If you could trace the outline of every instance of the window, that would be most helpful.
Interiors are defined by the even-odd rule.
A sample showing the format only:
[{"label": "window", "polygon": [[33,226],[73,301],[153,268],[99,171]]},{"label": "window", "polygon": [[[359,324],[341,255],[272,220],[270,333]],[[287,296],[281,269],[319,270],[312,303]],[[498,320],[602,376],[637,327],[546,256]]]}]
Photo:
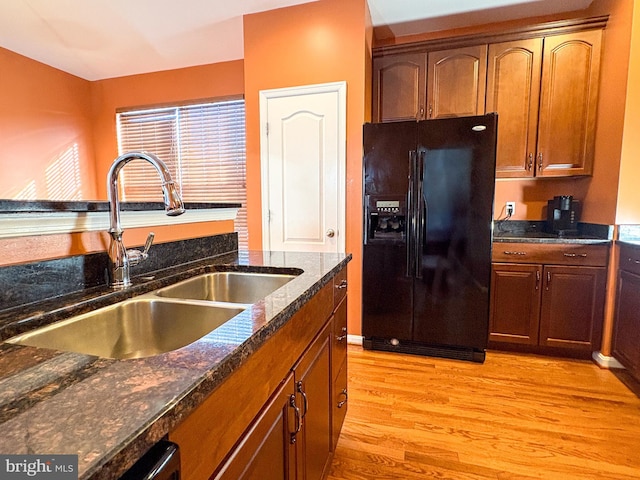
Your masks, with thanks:
[{"label": "window", "polygon": [[[245,113],[244,100],[235,99],[199,104],[121,112],[117,114],[118,145],[120,154],[129,151],[144,151],[155,154],[166,163],[179,189],[185,202],[233,202],[242,204],[235,221],[235,228],[238,233],[240,248],[248,248],[248,234],[246,208],[246,176]],[[158,182],[149,181],[157,176],[152,166],[145,162],[133,161],[120,172],[121,194],[124,201],[158,201],[162,194]]]}]

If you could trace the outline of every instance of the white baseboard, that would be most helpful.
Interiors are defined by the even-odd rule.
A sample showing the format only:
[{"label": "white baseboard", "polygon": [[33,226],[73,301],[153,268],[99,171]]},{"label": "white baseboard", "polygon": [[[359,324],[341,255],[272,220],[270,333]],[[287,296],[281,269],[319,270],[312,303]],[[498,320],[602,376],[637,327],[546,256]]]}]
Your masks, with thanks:
[{"label": "white baseboard", "polygon": [[625,367],[618,361],[613,357],[603,355],[601,352],[597,351],[592,354],[593,359],[601,368],[612,369],[624,369]]},{"label": "white baseboard", "polygon": [[347,335],[347,343],[349,344],[362,346],[363,342],[363,337],[359,335],[349,335],[351,334]]}]

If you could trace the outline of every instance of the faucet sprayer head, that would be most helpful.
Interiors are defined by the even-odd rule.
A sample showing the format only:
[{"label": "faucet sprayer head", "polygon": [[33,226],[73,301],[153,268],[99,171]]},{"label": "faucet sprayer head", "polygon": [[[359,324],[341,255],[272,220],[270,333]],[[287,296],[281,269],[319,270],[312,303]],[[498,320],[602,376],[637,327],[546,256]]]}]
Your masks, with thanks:
[{"label": "faucet sprayer head", "polygon": [[185,212],[184,204],[177,190],[173,181],[162,184],[164,197],[165,211],[168,216],[176,216],[180,215]]}]

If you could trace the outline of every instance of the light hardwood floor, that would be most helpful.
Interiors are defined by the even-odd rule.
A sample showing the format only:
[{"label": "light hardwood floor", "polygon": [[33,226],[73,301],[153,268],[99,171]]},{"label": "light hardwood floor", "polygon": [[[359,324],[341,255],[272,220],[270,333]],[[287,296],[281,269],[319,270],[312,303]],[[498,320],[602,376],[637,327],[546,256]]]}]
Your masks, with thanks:
[{"label": "light hardwood floor", "polygon": [[356,346],[349,346],[349,409],[328,478],[332,480],[407,479],[473,480],[478,479],[621,480],[640,479],[640,399],[609,371],[600,369],[591,362],[488,351],[486,362],[481,365],[466,362],[408,355],[366,351]]}]

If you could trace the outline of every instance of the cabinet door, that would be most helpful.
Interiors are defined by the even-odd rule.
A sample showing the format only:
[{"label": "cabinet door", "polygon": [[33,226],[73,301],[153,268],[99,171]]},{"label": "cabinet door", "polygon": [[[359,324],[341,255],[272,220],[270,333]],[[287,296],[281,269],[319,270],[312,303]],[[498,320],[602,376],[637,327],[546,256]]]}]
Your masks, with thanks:
[{"label": "cabinet door", "polygon": [[333,328],[331,355],[332,397],[332,451],[334,451],[340,434],[347,408],[346,404],[347,398],[347,299],[343,298],[335,311],[332,322]]},{"label": "cabinet door", "polygon": [[543,279],[539,343],[542,346],[567,348],[587,352],[600,348],[604,308],[606,269],[599,267],[565,266],[544,266]]},{"label": "cabinet door", "polygon": [[579,33],[545,37],[544,44],[537,154],[537,176],[591,175],[592,169],[595,135],[600,59],[601,29]]},{"label": "cabinet door", "polygon": [[538,345],[538,327],[542,265],[494,263],[492,267],[492,276],[490,302],[490,341],[531,345]]},{"label": "cabinet door", "polygon": [[331,330],[332,322],[328,322],[326,326],[312,344],[294,368],[295,385],[302,412],[302,428],[298,437],[296,448],[297,478],[303,480],[322,480],[329,463],[332,449],[331,428],[331,373],[330,356]]},{"label": "cabinet door", "polygon": [[332,377],[335,378],[343,362],[346,361],[347,353],[347,301],[345,297],[340,303],[336,309],[333,318],[333,327],[331,354],[332,367]]},{"label": "cabinet door", "polygon": [[538,122],[538,110],[542,52],[542,38],[492,44],[488,46],[486,112],[498,112],[498,134],[496,164],[496,178],[518,177],[533,177],[535,171],[536,141]]},{"label": "cabinet door", "polygon": [[487,44],[469,47],[430,52],[428,55],[427,84],[428,118],[440,118],[479,115],[484,114],[485,110],[486,67],[487,63]]},{"label": "cabinet door", "polygon": [[295,416],[295,402],[293,374],[290,374],[279,388],[256,421],[252,425],[241,441],[224,464],[212,478],[216,480],[295,480],[295,443],[291,441],[296,422]]},{"label": "cabinet door", "polygon": [[374,122],[384,122],[404,120],[420,120],[425,118],[426,70],[426,53],[406,53],[373,58],[373,104],[372,113]]},{"label": "cabinet door", "polygon": [[619,274],[614,326],[613,354],[634,376],[640,380],[640,276],[623,270]]},{"label": "cabinet door", "polygon": [[347,362],[345,358],[340,368],[334,378],[332,393],[332,450],[335,451],[347,411],[348,393],[348,379]]}]

